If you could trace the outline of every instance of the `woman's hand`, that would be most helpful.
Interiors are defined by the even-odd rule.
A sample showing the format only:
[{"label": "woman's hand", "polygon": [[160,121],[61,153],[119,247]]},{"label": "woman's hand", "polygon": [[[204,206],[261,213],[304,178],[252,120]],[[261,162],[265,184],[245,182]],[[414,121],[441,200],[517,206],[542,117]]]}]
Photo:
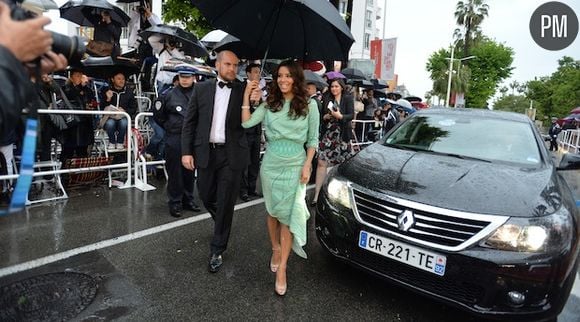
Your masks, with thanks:
[{"label": "woman's hand", "polygon": [[250,83],[249,81],[245,89],[244,96],[245,98],[246,96],[249,100],[253,91],[259,86],[258,81],[251,81]]},{"label": "woman's hand", "polygon": [[304,165],[301,172],[300,183],[302,184],[306,184],[309,182],[312,169],[312,167],[311,163],[306,163],[308,164],[304,164]]},{"label": "woman's hand", "polygon": [[334,111],[334,109],[331,113],[334,118],[339,120],[343,118],[343,117],[339,110]]}]

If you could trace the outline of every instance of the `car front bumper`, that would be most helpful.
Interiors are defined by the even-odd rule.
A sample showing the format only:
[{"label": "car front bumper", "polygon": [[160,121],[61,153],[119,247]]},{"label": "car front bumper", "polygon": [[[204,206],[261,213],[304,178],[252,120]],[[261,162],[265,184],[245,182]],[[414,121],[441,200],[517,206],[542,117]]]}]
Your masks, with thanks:
[{"label": "car front bumper", "polygon": [[[323,247],[336,257],[364,270],[420,293],[484,317],[525,321],[550,319],[556,316],[562,309],[567,299],[575,277],[578,250],[573,248],[557,257],[534,253],[519,253],[495,250],[475,245],[457,253],[428,248],[421,245],[414,245],[446,256],[447,260],[445,274],[441,277],[358,247],[359,234],[361,230],[393,239],[398,239],[367,226],[356,220],[351,210],[330,204],[324,193],[320,193],[316,211],[316,234]],[[517,292],[525,297],[521,303],[515,303],[509,292]],[[399,238],[399,241],[412,245],[410,242]]]}]

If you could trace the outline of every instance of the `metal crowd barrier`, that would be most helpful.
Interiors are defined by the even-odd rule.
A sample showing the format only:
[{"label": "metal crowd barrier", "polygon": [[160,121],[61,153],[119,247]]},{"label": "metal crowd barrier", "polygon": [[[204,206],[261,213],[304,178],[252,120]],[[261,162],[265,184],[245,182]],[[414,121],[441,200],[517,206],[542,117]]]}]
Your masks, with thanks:
[{"label": "metal crowd barrier", "polygon": [[[370,141],[367,136],[367,130],[370,126],[370,129],[376,120],[352,120],[353,141],[351,139],[351,144],[355,150],[359,150],[365,146],[372,144],[375,141]],[[357,132],[356,128],[357,124],[362,124],[362,134],[360,138],[357,136]]]},{"label": "metal crowd barrier", "polygon": [[[127,131],[128,141],[127,156],[127,160],[125,163],[110,165],[77,168],[43,171],[34,172],[33,177],[36,177],[50,175],[55,175],[60,176],[60,174],[71,173],[77,173],[90,172],[98,170],[106,170],[126,168],[127,176],[126,182],[118,188],[123,189],[132,187],[131,168],[131,152],[132,134],[130,130]],[[121,115],[128,119],[128,129],[131,129],[131,118],[126,112],[116,111],[97,111],[75,110],[38,109],[38,114],[65,114],[88,115]],[[12,175],[4,175],[0,176],[0,180],[18,179],[19,174],[14,174]],[[35,162],[36,165],[39,162]]]},{"label": "metal crowd barrier", "polygon": [[568,152],[572,149],[574,153],[578,153],[580,150],[580,129],[575,129],[573,130],[563,130],[560,134],[559,144],[564,151]]},{"label": "metal crowd barrier", "polygon": [[[133,142],[135,147],[135,164],[134,169],[135,187],[143,191],[147,191],[156,189],[156,187],[148,184],[147,179],[147,166],[154,165],[162,165],[166,179],[168,178],[167,172],[165,166],[166,160],[151,161],[147,161],[143,155],[138,151],[138,147],[137,142]],[[152,112],[141,112],[136,115],[135,120],[135,128],[141,132],[140,126],[144,123],[139,121],[141,118],[154,116]]]}]

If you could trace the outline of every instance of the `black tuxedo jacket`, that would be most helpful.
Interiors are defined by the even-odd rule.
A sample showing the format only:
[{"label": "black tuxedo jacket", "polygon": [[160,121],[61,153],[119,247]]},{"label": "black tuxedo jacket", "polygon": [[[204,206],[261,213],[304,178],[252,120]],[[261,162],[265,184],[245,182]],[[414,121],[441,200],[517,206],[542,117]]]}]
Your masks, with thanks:
[{"label": "black tuxedo jacket", "polygon": [[[193,155],[196,168],[206,168],[208,165],[210,150],[209,141],[212,123],[216,88],[216,80],[214,79],[195,84],[189,106],[188,112],[184,121],[182,133],[182,155]],[[229,101],[227,112],[225,129],[226,143],[225,147],[230,167],[235,170],[244,169],[249,163],[249,151],[244,129],[241,125],[241,106],[243,102],[243,93],[245,88],[245,84],[234,81]]]}]

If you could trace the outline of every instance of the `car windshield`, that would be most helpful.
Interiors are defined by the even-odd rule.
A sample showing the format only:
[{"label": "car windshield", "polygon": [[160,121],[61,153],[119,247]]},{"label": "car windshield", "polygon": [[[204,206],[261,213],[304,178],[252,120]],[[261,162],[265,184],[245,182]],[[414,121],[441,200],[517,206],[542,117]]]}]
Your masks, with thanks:
[{"label": "car windshield", "polygon": [[528,165],[538,165],[541,159],[540,152],[531,127],[528,123],[492,118],[484,118],[479,115],[416,115],[404,123],[386,138],[385,145],[399,148],[417,150],[460,157],[481,159],[489,161],[500,161],[511,162]]}]

